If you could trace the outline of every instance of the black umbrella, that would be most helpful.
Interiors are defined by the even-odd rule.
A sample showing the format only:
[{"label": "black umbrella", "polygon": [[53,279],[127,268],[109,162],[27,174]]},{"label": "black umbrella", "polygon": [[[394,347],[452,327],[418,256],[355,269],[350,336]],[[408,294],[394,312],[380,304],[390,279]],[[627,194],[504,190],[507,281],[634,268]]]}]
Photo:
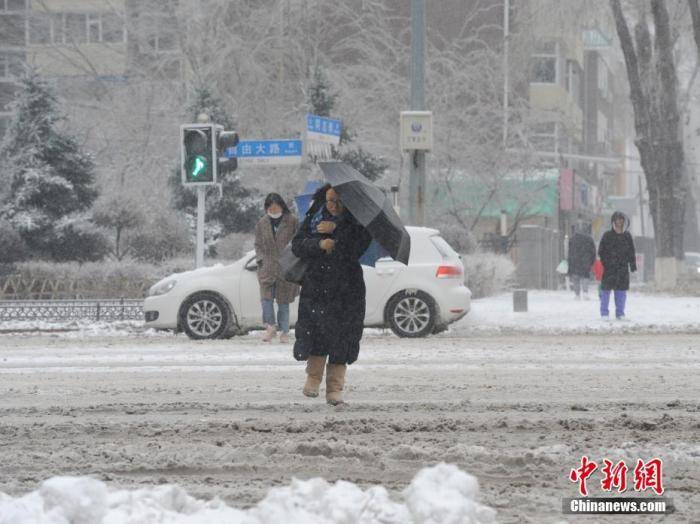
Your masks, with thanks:
[{"label": "black umbrella", "polygon": [[318,162],[327,180],[339,195],[342,202],[359,222],[363,225],[380,245],[387,250],[393,259],[408,264],[410,249],[410,237],[386,194],[356,170],[344,162],[336,161]]}]

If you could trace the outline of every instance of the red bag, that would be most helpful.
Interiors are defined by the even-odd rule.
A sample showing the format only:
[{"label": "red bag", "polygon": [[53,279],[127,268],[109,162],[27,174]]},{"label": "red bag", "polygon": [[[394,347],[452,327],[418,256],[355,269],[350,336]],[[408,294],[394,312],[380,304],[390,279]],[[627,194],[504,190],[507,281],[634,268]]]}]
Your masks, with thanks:
[{"label": "red bag", "polygon": [[601,281],[603,276],[604,268],[601,261],[598,259],[596,259],[592,266],[592,271],[594,274],[597,281]]}]

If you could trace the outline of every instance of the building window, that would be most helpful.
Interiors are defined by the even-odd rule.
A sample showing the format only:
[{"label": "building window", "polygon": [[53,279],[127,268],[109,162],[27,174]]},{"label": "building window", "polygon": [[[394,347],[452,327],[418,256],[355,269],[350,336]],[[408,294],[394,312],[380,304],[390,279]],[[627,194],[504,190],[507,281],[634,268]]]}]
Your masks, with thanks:
[{"label": "building window", "polygon": [[26,0],[0,0],[0,11],[5,12],[13,12],[24,11],[26,8]]},{"label": "building window", "polygon": [[121,17],[115,13],[103,13],[101,16],[101,26],[102,32],[101,34],[102,42],[107,43],[123,43],[125,39],[124,23]]},{"label": "building window", "polygon": [[33,13],[30,22],[29,36],[31,44],[59,44],[110,43],[123,43],[125,39],[124,24],[122,18],[115,13],[53,13],[49,15],[44,13]]},{"label": "building window", "polygon": [[558,44],[551,42],[541,45],[537,52],[532,55],[531,66],[531,82],[534,83],[558,84]]},{"label": "building window", "polygon": [[87,42],[87,14],[68,13],[64,15],[64,25],[65,29],[64,36],[64,43],[77,44],[83,44]]},{"label": "building window", "polygon": [[536,124],[531,131],[531,141],[532,145],[536,151],[549,152],[555,152],[557,149],[557,123],[553,122],[548,122],[546,123]]},{"label": "building window", "polygon": [[0,80],[13,80],[22,75],[24,68],[24,61],[22,55],[17,53],[5,52],[0,51]]},{"label": "building window", "polygon": [[178,43],[176,35],[176,30],[177,24],[175,19],[158,16],[145,15],[141,21],[141,26],[144,30],[145,40],[142,52],[148,54],[167,53],[177,51],[178,47]]},{"label": "building window", "polygon": [[87,14],[87,43],[97,43],[101,42],[101,20],[99,14]]},{"label": "building window", "polygon": [[51,25],[51,17],[45,13],[33,12],[29,20],[29,38],[30,44],[38,44],[36,45],[50,44],[52,40]]},{"label": "building window", "polygon": [[24,47],[26,45],[25,26],[25,16],[17,14],[0,14],[0,46]]}]

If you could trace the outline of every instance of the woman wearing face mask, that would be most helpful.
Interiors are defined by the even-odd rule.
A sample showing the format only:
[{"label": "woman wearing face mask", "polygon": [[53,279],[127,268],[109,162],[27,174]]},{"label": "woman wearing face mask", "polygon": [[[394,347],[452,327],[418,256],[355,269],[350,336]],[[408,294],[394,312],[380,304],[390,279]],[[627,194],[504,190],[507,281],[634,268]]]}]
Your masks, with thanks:
[{"label": "woman wearing face mask", "polygon": [[367,231],[345,207],[337,192],[329,184],[318,189],[314,196],[313,203],[292,243],[292,248],[295,255],[308,261],[308,267],[303,277],[298,316],[295,328],[296,338],[293,354],[297,360],[307,360],[307,377],[303,389],[303,395],[317,398],[326,367],[326,401],[333,406],[344,402],[342,394],[347,366],[357,360],[362,336],[365,311],[365,286],[362,267],[359,260],[370,244],[371,238]]},{"label": "woman wearing face mask", "polygon": [[[263,342],[270,342],[276,334],[277,329],[282,332],[279,341],[286,344],[289,340],[289,304],[293,302],[298,292],[298,286],[283,279],[279,262],[280,255],[285,247],[295,235],[298,227],[298,220],[292,214],[281,196],[276,193],[269,193],[264,201],[265,215],[257,223],[255,231],[255,249],[258,268],[257,275],[259,280],[263,320],[266,327],[266,331],[263,337]],[[274,301],[277,300],[277,321],[275,321]]]}]

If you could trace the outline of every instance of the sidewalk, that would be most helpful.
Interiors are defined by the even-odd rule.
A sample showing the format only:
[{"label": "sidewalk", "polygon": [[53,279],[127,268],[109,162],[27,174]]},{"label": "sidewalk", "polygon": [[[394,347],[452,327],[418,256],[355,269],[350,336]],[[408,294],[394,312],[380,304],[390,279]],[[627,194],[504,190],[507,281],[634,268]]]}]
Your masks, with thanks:
[{"label": "sidewalk", "polygon": [[473,301],[470,313],[462,320],[452,326],[450,331],[456,334],[487,334],[491,332],[518,332],[552,334],[569,334],[599,332],[623,333],[630,332],[679,332],[700,333],[700,297],[680,297],[676,296],[638,293],[633,290],[628,293],[626,311],[627,321],[618,321],[614,319],[614,301],[611,295],[610,308],[613,320],[606,322],[600,319],[598,296],[595,291],[590,293],[591,300],[574,300],[573,292],[532,290],[528,294],[528,313],[513,313],[512,293],[506,293]]}]

